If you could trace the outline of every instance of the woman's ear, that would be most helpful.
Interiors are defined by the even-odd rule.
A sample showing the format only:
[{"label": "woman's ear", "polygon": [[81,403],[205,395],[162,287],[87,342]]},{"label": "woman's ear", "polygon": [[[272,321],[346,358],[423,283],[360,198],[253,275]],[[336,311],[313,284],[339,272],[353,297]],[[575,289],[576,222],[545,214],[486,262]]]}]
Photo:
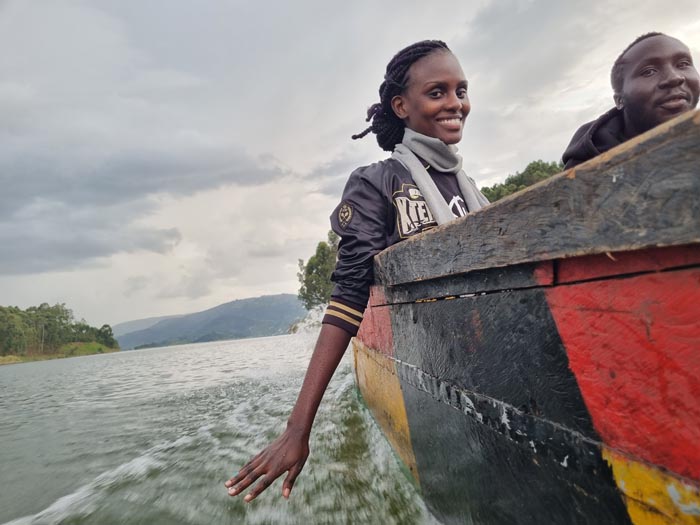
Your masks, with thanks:
[{"label": "woman's ear", "polygon": [[395,95],[391,100],[391,105],[392,109],[399,119],[403,119],[407,118],[408,114],[405,107],[405,103],[404,98],[400,95]]}]

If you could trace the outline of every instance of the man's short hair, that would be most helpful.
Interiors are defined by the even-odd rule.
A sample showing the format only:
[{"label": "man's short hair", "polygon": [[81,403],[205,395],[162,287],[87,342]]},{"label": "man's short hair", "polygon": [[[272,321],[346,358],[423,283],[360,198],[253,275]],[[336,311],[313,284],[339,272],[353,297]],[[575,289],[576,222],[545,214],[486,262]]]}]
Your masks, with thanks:
[{"label": "man's short hair", "polygon": [[618,93],[622,90],[623,82],[624,56],[630,49],[640,42],[648,38],[656,36],[668,36],[660,32],[650,32],[639,36],[627,46],[614,62],[611,72],[611,83],[614,93]]}]

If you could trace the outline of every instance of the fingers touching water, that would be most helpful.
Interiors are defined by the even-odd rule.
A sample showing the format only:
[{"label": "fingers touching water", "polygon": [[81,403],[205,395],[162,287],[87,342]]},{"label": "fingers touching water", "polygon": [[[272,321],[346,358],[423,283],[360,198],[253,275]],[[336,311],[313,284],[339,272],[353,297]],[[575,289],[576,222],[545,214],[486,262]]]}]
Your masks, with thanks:
[{"label": "fingers touching water", "polygon": [[351,337],[350,333],[343,329],[330,324],[323,324],[303,382],[302,388],[285,430],[277,439],[245,465],[240,472],[225,483],[230,495],[235,497],[254,484],[253,489],[243,498],[247,502],[252,501],[286,471],[287,475],[282,485],[282,495],[287,499],[309,455],[309,436],[317,410],[327,386],[347,347]]},{"label": "fingers touching water", "polygon": [[250,502],[265,490],[279,477],[286,472],[287,475],[283,483],[282,496],[288,499],[296,479],[303,467],[309,454],[308,437],[297,435],[286,430],[283,434],[246,464],[235,476],[225,482],[229,495],[234,496],[238,495],[254,484],[253,489],[244,497],[244,501]]}]

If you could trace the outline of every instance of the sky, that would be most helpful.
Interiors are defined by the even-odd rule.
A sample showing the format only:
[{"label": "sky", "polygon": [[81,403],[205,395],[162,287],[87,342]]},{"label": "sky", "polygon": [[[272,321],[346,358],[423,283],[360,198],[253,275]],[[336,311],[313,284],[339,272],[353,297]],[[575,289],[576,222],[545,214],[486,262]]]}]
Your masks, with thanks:
[{"label": "sky", "polygon": [[358,142],[349,138],[366,127],[365,110],[375,102],[387,62],[401,47],[426,38],[444,39],[460,61],[468,79],[472,108],[459,149],[467,172],[483,187],[524,169],[531,160],[557,161],[576,128],[613,106],[608,72],[615,58],[637,35],[658,30],[683,40],[700,62],[700,1],[596,0],[355,1],[121,0],[0,0],[0,206],[0,305],[26,307],[43,303],[65,303],[77,317],[97,326],[148,317],[199,311],[232,300],[277,293],[297,293],[297,259],[308,259],[329,229],[329,216],[338,202],[346,180],[352,169],[387,157],[371,135]]}]

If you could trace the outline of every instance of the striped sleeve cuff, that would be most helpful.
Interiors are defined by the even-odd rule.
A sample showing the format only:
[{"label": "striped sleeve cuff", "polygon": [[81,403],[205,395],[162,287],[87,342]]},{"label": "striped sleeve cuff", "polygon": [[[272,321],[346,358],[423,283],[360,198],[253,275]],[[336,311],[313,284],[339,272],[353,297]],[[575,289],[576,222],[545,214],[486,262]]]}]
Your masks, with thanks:
[{"label": "striped sleeve cuff", "polygon": [[350,333],[350,335],[355,336],[359,329],[363,316],[364,307],[358,307],[358,305],[333,297],[326,310],[322,323],[334,325]]}]

